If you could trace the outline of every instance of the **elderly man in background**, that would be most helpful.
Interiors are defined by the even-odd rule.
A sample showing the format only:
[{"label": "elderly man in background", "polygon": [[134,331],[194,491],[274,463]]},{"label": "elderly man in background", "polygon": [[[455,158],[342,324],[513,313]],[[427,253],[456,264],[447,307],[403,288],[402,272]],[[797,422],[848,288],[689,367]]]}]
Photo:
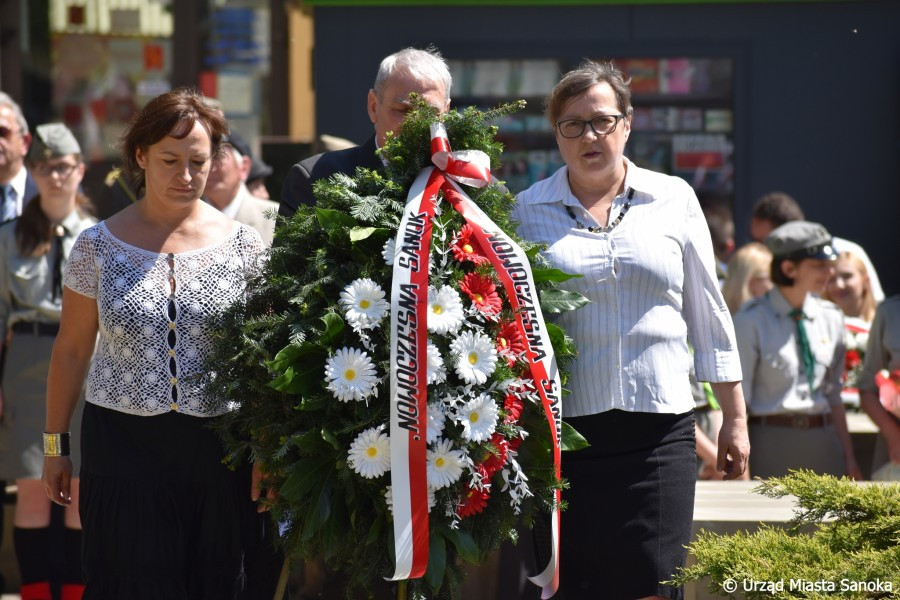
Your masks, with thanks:
[{"label": "elderly man in background", "polygon": [[444,60],[435,48],[425,49],[406,48],[386,57],[381,63],[372,89],[368,92],[367,109],[375,130],[373,136],[360,146],[313,156],[293,165],[285,180],[278,214],[287,217],[292,216],[300,205],[315,205],[312,187],[314,182],[339,172],[353,177],[357,167],[377,169],[383,165],[376,153],[377,148],[383,147],[387,131],[397,131],[411,108],[408,95],[415,93],[443,113],[449,110],[450,101],[451,75]]},{"label": "elderly man in background", "polygon": [[253,196],[244,184],[251,169],[252,157],[249,145],[233,130],[224,140],[220,153],[214,160],[203,196],[210,204],[237,221],[255,229],[267,245],[271,245],[274,233],[275,221],[266,217],[267,213],[277,211],[278,203]]},{"label": "elderly man in background", "polygon": [[36,185],[24,166],[24,162],[32,139],[27,122],[18,104],[6,93],[0,92],[0,223],[15,218],[21,214],[22,207],[38,193]]}]

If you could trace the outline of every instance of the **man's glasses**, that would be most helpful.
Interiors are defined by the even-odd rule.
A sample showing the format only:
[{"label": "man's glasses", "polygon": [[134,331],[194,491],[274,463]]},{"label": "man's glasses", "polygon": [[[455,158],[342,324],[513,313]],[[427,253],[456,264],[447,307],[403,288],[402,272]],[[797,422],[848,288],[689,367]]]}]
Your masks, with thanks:
[{"label": "man's glasses", "polygon": [[73,172],[77,168],[78,164],[62,163],[50,164],[52,163],[38,163],[31,167],[32,174],[42,177],[47,177],[56,174],[59,178],[64,180],[68,178]]},{"label": "man's glasses", "polygon": [[558,121],[556,125],[561,135],[565,138],[573,139],[581,137],[584,133],[587,125],[589,125],[592,131],[597,135],[607,135],[614,132],[620,119],[624,119],[625,115],[619,114],[617,115],[600,115],[589,120],[575,119],[570,119]]}]

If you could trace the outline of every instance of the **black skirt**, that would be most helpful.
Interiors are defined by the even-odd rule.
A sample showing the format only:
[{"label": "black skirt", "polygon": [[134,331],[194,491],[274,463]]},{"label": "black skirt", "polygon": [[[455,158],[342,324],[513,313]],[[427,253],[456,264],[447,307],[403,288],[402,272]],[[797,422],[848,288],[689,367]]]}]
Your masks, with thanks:
[{"label": "black skirt", "polygon": [[243,557],[250,532],[258,521],[249,493],[249,469],[230,470],[221,463],[224,454],[220,440],[207,426],[211,420],[172,412],[150,417],[132,415],[86,403],[83,420],[80,515],[84,529],[83,544],[86,588],[83,600],[159,600],[219,600],[239,598],[244,588]]},{"label": "black skirt", "polygon": [[685,562],[692,526],[696,468],[693,412],[678,415],[641,413],[613,410],[604,413],[565,419],[592,444],[588,449],[563,454],[562,475],[571,485],[562,495],[569,507],[562,513],[560,567],[561,599],[566,600],[630,600],[653,595],[682,599],[684,589],[665,584]]}]

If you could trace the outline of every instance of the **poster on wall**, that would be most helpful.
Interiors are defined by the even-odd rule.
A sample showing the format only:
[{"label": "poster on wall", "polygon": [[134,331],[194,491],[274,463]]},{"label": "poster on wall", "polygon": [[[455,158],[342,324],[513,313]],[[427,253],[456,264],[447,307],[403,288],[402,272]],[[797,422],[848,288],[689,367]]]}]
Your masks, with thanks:
[{"label": "poster on wall", "polygon": [[100,161],[115,158],[118,154],[118,141],[134,114],[151,98],[170,89],[171,57],[171,45],[169,39],[129,38],[98,35],[54,34],[52,42],[55,63],[52,75],[54,109],[77,136],[88,161]]}]

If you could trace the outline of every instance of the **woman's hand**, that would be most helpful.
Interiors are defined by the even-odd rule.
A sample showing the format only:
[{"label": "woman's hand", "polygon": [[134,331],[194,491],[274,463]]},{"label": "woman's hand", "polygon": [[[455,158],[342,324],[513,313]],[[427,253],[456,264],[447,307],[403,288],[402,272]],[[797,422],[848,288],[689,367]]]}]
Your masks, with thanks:
[{"label": "woman's hand", "polygon": [[855,480],[860,481],[864,479],[863,475],[856,461],[855,456],[851,453],[845,460],[845,466],[847,474],[849,477]]},{"label": "woman's hand", "polygon": [[724,415],[723,424],[719,434],[717,470],[724,472],[724,480],[739,479],[747,469],[750,447],[749,438],[747,430],[746,419],[732,416]]},{"label": "woman's hand", "polygon": [[68,506],[72,504],[71,491],[71,483],[73,467],[70,457],[66,456],[55,456],[53,457],[44,457],[42,479],[48,498],[53,502],[63,506]]},{"label": "woman's hand", "polygon": [[251,500],[259,503],[256,511],[260,513],[269,511],[269,504],[273,502],[277,497],[277,491],[272,487],[266,488],[265,500],[259,502],[262,495],[262,486],[265,476],[260,463],[256,462],[252,465],[251,478]]}]

